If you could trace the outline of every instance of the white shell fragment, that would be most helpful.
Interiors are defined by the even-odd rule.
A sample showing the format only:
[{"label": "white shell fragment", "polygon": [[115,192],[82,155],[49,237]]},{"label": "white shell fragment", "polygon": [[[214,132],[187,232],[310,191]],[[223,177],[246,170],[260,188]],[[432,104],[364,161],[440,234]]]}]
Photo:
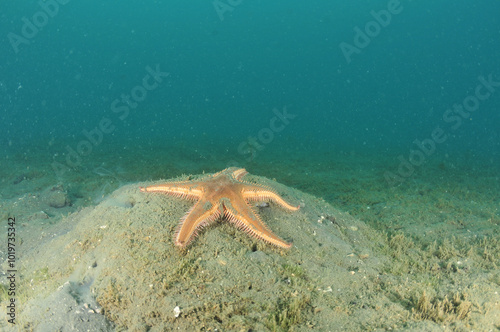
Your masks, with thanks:
[{"label": "white shell fragment", "polygon": [[181,307],[177,306],[173,309],[174,313],[174,314],[176,318],[179,317],[179,316],[181,312],[180,308]]}]

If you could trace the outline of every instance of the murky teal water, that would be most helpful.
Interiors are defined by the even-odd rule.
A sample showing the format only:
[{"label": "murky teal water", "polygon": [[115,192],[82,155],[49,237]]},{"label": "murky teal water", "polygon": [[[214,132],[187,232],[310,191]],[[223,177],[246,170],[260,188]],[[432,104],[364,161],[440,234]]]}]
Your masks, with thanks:
[{"label": "murky teal water", "polygon": [[[273,4],[263,1],[174,1],[150,3],[115,2],[92,3],[65,0],[3,4],[1,17],[2,59],[0,66],[0,140],[10,153],[22,151],[33,143],[60,146],[58,157],[52,160],[74,169],[79,157],[94,158],[93,152],[103,145],[133,146],[147,142],[167,148],[187,142],[191,145],[212,143],[233,153],[227,160],[255,158],[261,150],[281,149],[291,144],[308,151],[311,146],[332,150],[366,150],[394,153],[394,168],[386,170],[403,179],[411,175],[411,169],[433,159],[468,156],[491,164],[499,161],[500,86],[497,2],[487,1],[480,4],[463,1],[444,4],[386,1],[357,4],[341,4],[292,2]],[[64,158],[73,153],[73,163]]]}]

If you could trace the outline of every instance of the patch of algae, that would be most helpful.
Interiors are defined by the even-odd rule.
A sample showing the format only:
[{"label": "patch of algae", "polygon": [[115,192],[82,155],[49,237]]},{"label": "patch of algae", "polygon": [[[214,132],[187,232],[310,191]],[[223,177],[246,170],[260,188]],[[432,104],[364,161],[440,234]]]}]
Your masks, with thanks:
[{"label": "patch of algae", "polygon": [[[300,292],[297,290],[293,293],[288,289],[282,289],[285,293],[274,305],[267,308],[269,313],[265,323],[266,327],[273,331],[288,331],[294,326],[304,321],[307,311],[311,311],[311,289],[307,292]],[[278,269],[283,279],[286,283],[302,289],[307,289],[309,281],[307,277],[306,272],[302,266],[298,265],[283,264],[281,268]]]},{"label": "patch of algae", "polygon": [[8,292],[8,287],[6,285],[0,284],[0,302],[7,301],[8,297],[9,299]]},{"label": "patch of algae", "polygon": [[423,320],[428,319],[438,323],[445,322],[452,322],[456,320],[462,320],[468,317],[472,308],[472,303],[467,300],[467,295],[457,293],[449,300],[447,295],[441,300],[428,296],[425,291],[424,291],[413,309],[413,318],[416,319]]},{"label": "patch of algae", "polygon": [[[472,319],[472,311],[487,311],[494,307],[498,312],[498,305],[493,304],[495,283],[498,285],[498,272],[497,267],[500,257],[500,244],[498,238],[488,237],[477,239],[458,239],[454,237],[444,239],[439,243],[435,241],[428,245],[420,245],[400,232],[387,237],[386,245],[383,250],[394,259],[384,267],[385,274],[391,277],[380,283],[383,290],[390,293],[409,310],[409,320],[422,321],[428,320],[440,324],[454,326],[455,331],[476,326],[493,326],[493,322],[487,320],[480,323]],[[392,276],[400,276],[406,278],[406,282],[397,284]],[[486,298],[478,296],[481,292],[490,293]]]}]

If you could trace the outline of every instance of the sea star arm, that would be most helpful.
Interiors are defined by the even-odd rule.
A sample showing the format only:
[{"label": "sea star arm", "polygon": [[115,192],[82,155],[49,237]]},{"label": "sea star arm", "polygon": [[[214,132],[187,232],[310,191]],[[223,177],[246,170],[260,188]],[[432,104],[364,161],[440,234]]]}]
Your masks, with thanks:
[{"label": "sea star arm", "polygon": [[232,175],[234,178],[235,179],[239,181],[240,179],[248,173],[245,169],[241,168],[239,169],[235,169],[237,170],[233,171]]},{"label": "sea star arm", "polygon": [[244,200],[240,199],[238,200],[231,200],[231,202],[225,201],[224,204],[224,215],[230,222],[234,223],[236,227],[244,231],[248,234],[269,243],[282,248],[289,249],[293,244],[288,243],[275,235],[270,230],[252,209]]},{"label": "sea star arm", "polygon": [[[174,237],[175,239],[175,245],[182,247],[186,247],[197,235],[200,230],[210,224],[221,216],[221,212],[218,204],[210,205],[206,200],[201,200],[192,207],[180,221]],[[211,206],[207,209],[207,205]]]},{"label": "sea star arm", "polygon": [[243,197],[247,200],[253,201],[266,200],[270,200],[280,205],[284,208],[293,211],[299,210],[300,206],[293,206],[287,202],[276,193],[272,190],[263,188],[256,186],[246,186],[242,191]]},{"label": "sea star arm", "polygon": [[140,187],[141,192],[158,192],[168,194],[177,197],[185,199],[200,199],[203,194],[203,188],[196,183],[176,182],[172,182],[170,183],[166,183],[144,187]]}]

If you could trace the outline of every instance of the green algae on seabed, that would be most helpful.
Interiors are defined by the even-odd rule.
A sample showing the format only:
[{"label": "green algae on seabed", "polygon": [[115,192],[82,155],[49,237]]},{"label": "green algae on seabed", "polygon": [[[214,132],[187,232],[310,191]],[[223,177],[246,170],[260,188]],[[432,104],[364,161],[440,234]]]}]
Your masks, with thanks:
[{"label": "green algae on seabed", "polygon": [[[25,327],[35,328],[42,319],[24,313],[36,311],[33,304],[69,280],[79,285],[87,285],[107,318],[116,324],[133,330],[164,329],[197,330],[267,330],[278,331],[310,329],[356,331],[366,329],[439,328],[444,324],[461,327],[488,326],[498,310],[491,287],[498,286],[498,276],[491,267],[491,260],[498,256],[498,243],[492,239],[480,240],[472,245],[456,240],[425,246],[401,233],[386,235],[335,209],[320,199],[280,185],[261,177],[249,176],[248,180],[272,186],[291,200],[302,203],[303,208],[295,213],[289,213],[276,206],[259,209],[261,217],[277,235],[295,243],[289,251],[283,251],[251,238],[224,222],[203,232],[187,250],[181,251],[174,247],[172,237],[179,220],[193,203],[159,195],[145,195],[139,191],[139,184],[122,187],[96,207],[83,210],[67,217],[62,223],[73,225],[70,229],[24,259],[24,281],[37,274],[43,277],[28,284],[26,280],[21,287],[33,289],[19,318]],[[484,273],[475,274],[476,290],[460,278],[478,268],[486,269]],[[443,276],[451,282],[442,284]],[[180,311],[177,317],[174,310],[177,306]],[[489,295],[478,295],[477,290]]]}]

